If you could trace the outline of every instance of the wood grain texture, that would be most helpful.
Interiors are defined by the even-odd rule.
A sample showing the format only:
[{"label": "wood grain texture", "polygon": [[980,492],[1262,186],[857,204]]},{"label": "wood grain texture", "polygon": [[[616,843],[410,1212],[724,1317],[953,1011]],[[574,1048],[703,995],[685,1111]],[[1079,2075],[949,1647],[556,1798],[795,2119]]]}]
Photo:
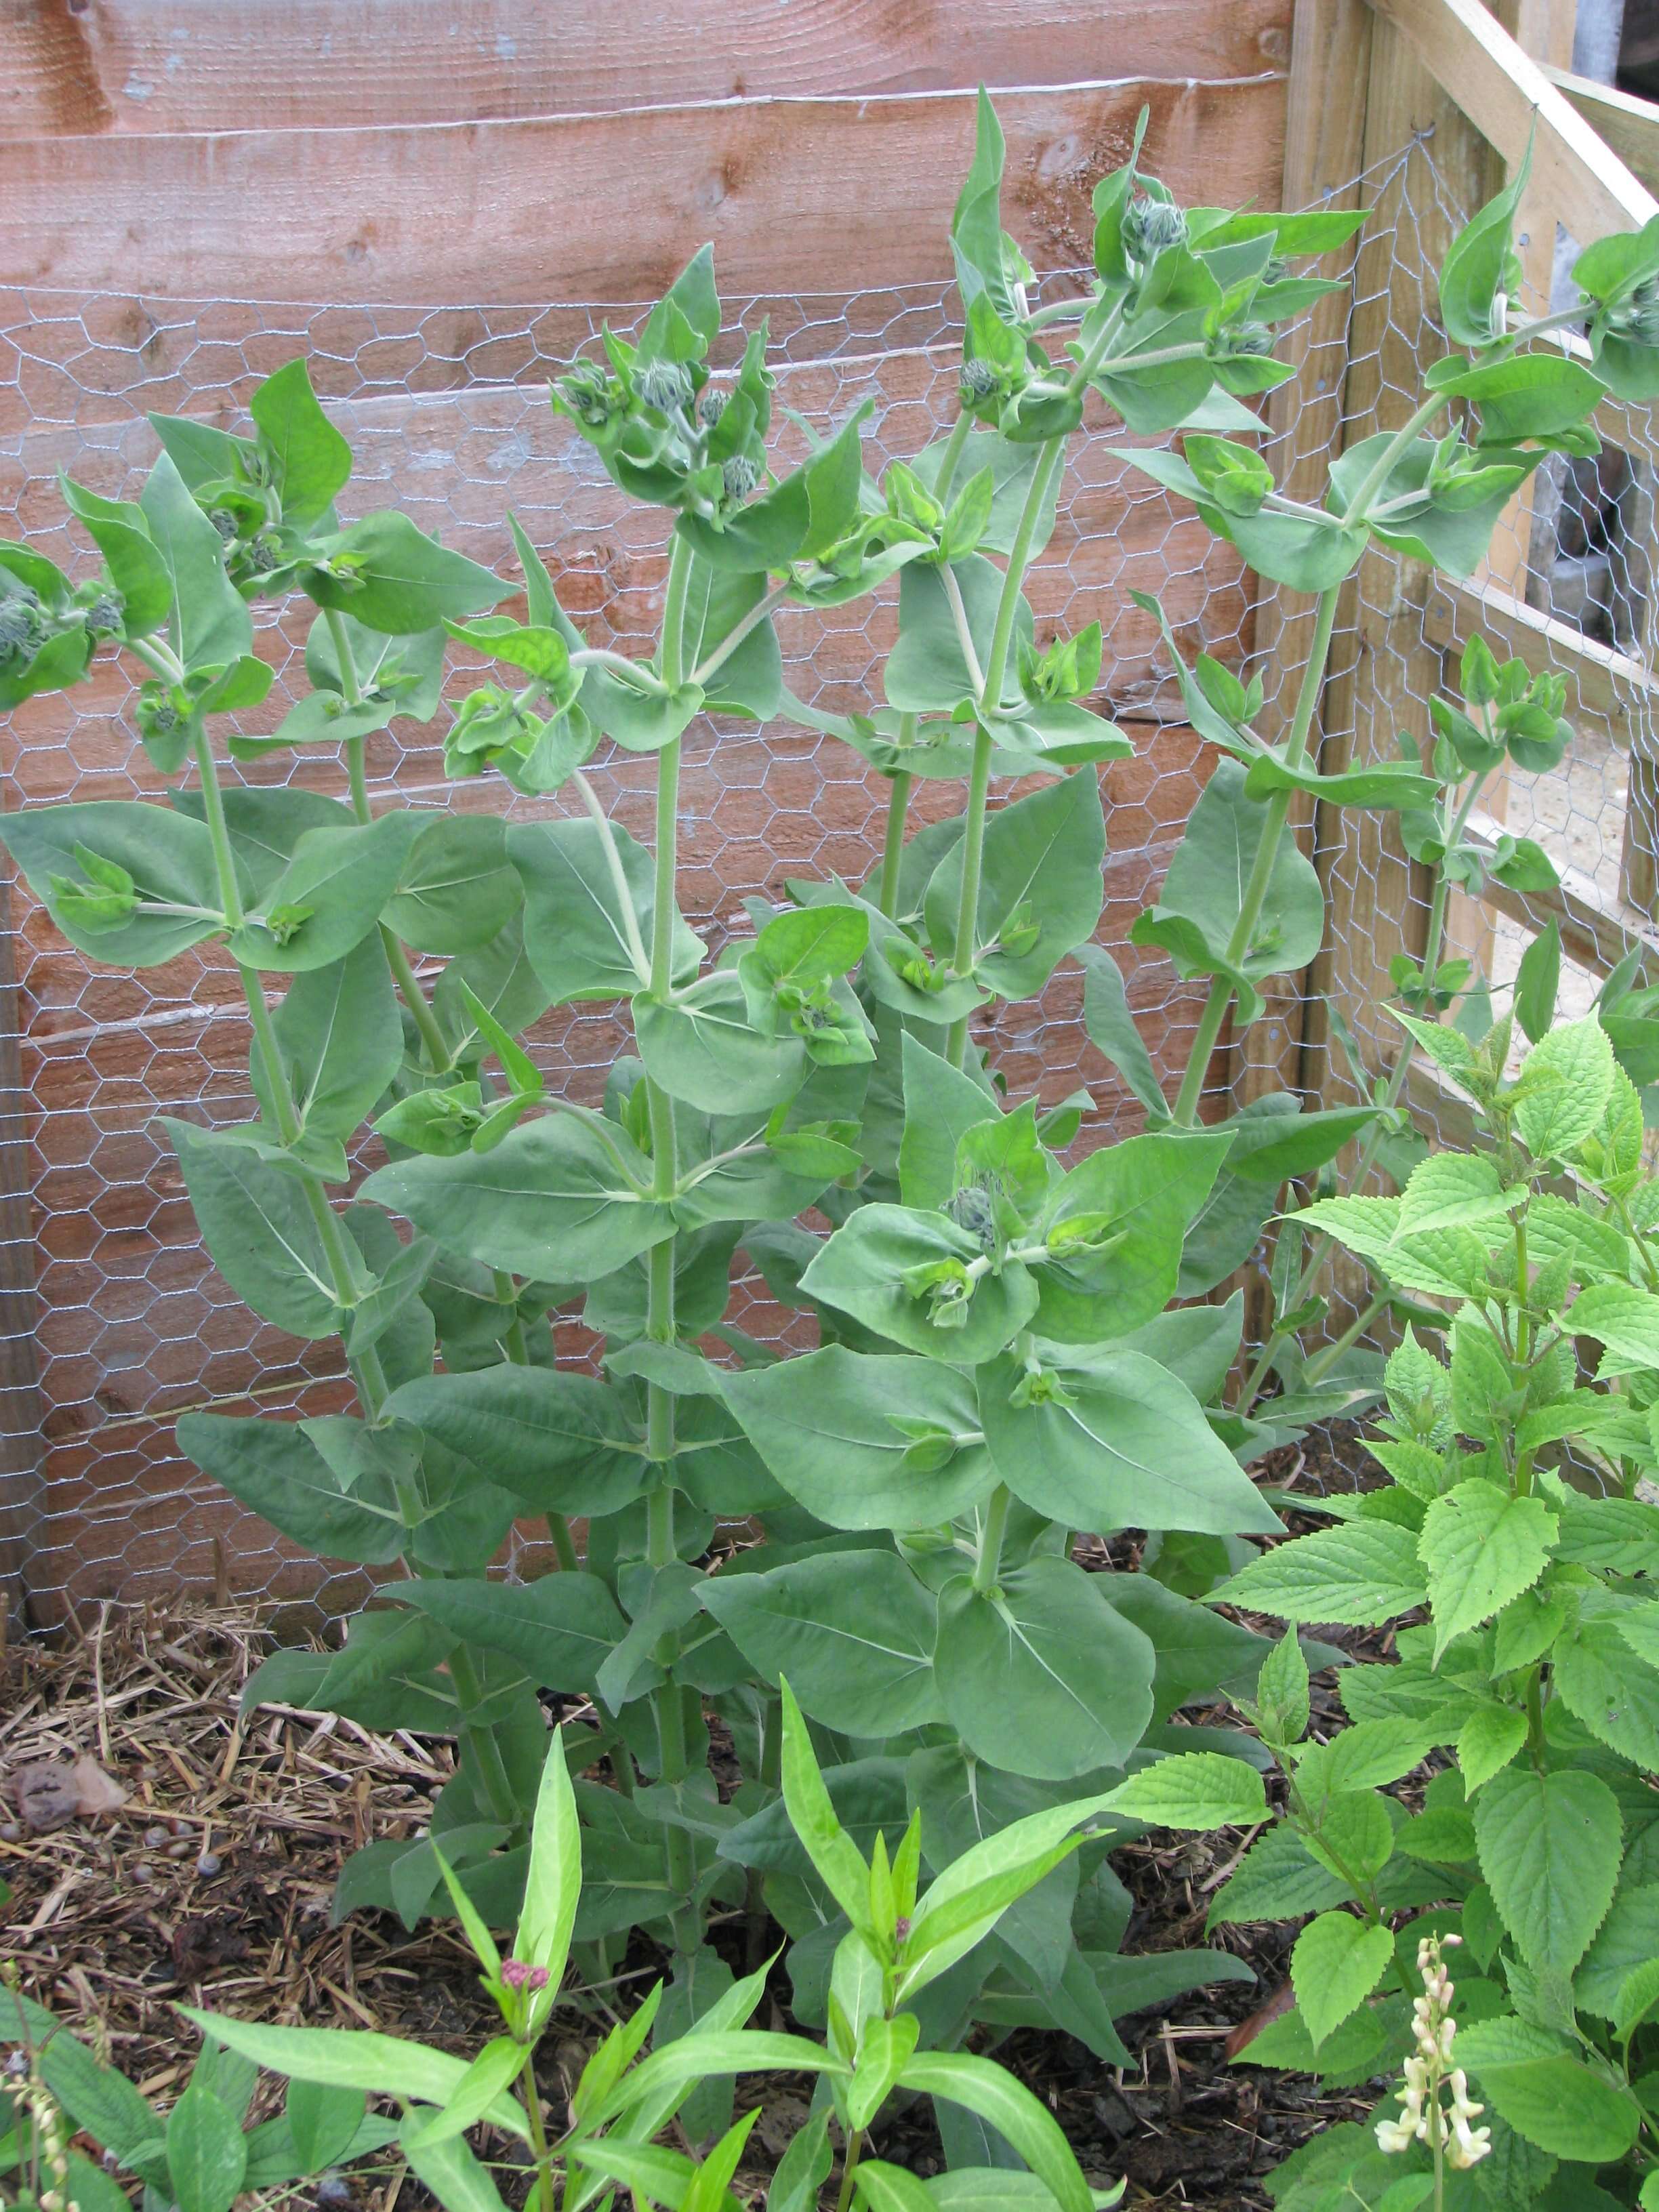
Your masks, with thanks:
[{"label": "wood grain texture", "polygon": [[1246,76],[1285,65],[1290,0],[1115,0],[1108,13],[1094,0],[976,0],[970,33],[951,0],[653,0],[647,21],[598,0],[0,0],[0,42],[8,61],[0,95],[0,133],[14,137],[114,132],[149,134],[517,118],[748,95],[910,92],[996,83],[1067,82],[1169,70],[1174,56],[1213,76]]},{"label": "wood grain texture", "polygon": [[[1365,100],[1372,19],[1366,0],[1298,0],[1294,23],[1283,206],[1358,207],[1358,178],[1364,160]],[[1310,313],[1293,326],[1281,351],[1297,374],[1270,395],[1263,451],[1286,495],[1316,503],[1323,500],[1330,456],[1340,436],[1343,414],[1356,243],[1319,264],[1319,273],[1348,281],[1316,303]],[[1255,609],[1253,647],[1268,697],[1258,726],[1269,742],[1281,743],[1288,733],[1312,641],[1316,603],[1313,596],[1265,583]],[[1263,1019],[1236,1036],[1232,1085],[1237,1104],[1300,1085],[1304,976],[1272,978],[1263,989],[1267,1006]],[[1297,801],[1290,817],[1298,842],[1311,854],[1315,812],[1311,801]]]},{"label": "wood grain texture", "polygon": [[[425,301],[653,299],[707,239],[728,293],[838,294],[951,278],[947,222],[974,145],[974,94],[946,93],[665,106],[606,116],[197,135],[19,139],[0,148],[0,283],[193,297]],[[1139,108],[1152,110],[1145,162],[1184,200],[1274,201],[1281,176],[1285,80],[1263,76],[1231,82],[1155,76],[997,94],[1008,144],[1006,219],[1040,267],[1078,265],[1089,257],[1092,185],[1127,155]]]},{"label": "wood grain texture", "polygon": [[1544,73],[1596,133],[1650,191],[1659,187],[1659,103],[1571,73],[1568,69],[1546,66]]},{"label": "wood grain texture", "polygon": [[1639,228],[1659,211],[1659,203],[1480,0],[1374,0],[1378,10],[1408,40],[1416,57],[1462,112],[1507,161],[1519,161],[1534,131],[1534,173],[1543,204],[1582,245],[1609,232]]}]

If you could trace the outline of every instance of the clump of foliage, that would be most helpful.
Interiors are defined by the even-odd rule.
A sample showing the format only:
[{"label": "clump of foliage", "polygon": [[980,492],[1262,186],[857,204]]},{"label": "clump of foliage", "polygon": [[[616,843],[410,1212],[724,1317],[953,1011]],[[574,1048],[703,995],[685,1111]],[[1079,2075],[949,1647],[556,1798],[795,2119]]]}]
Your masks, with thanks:
[{"label": "clump of foliage", "polygon": [[[766,1964],[720,1995],[690,2034],[668,2027],[660,1981],[597,2043],[565,2100],[550,2101],[537,2060],[558,2003],[583,1890],[580,1824],[568,1765],[581,1752],[555,1730],[537,1790],[522,1903],[505,1957],[442,1853],[437,1862],[500,2025],[471,2063],[419,2042],[371,2031],[265,2025],[185,2008],[207,2039],[191,2079],[163,2120],[134,2087],[14,1988],[0,2000],[0,2043],[15,2040],[15,2090],[0,2094],[0,2172],[21,2176],[16,2212],[120,2212],[128,2201],[115,2175],[131,2173],[178,2212],[225,2212],[242,2192],[289,2184],[389,2146],[448,2212],[506,2212],[494,2174],[467,2139],[478,2130],[520,2147],[535,2212],[609,2203],[617,2189],[663,2212],[720,2212],[760,2106],[732,2121],[735,2079],[760,2072],[814,2076],[823,2092],[780,2162],[767,2196],[768,2212],[810,2212],[834,2166],[833,2121],[842,2152],[838,2203],[872,2212],[949,2212],[965,2205],[1015,2212],[1105,2212],[1123,2191],[1091,2191],[1046,2106],[988,2057],[927,2049],[921,1997],[1081,1844],[1099,1817],[1136,1801],[1138,1785],[1036,1813],[969,1849],[921,1887],[921,1814],[913,1814],[890,1855],[878,1831],[868,1859],[835,1814],[804,1718],[783,1686],[782,1802],[799,1848],[849,1919],[830,1967],[828,2041],[746,2027],[766,1992]],[[883,2107],[902,2093],[930,2094],[1018,2150],[1024,2171],[963,2164],[929,2184],[862,2151]],[[244,2124],[261,2067],[288,2079],[283,2113],[249,2129]],[[690,2135],[714,2137],[701,2159],[654,2142],[678,2118]],[[100,2166],[70,2148],[70,2130],[83,2130],[106,2150]],[[397,2106],[396,2120],[367,2112],[369,2097]]]},{"label": "clump of foliage", "polygon": [[[428,1837],[368,1847],[346,1867],[337,1902],[514,1920],[530,1875],[547,1689],[593,1701],[574,1802],[598,1852],[574,1929],[585,1972],[602,1980],[636,1926],[672,1955],[658,2028],[680,2033],[737,1986],[704,1933],[711,1908],[764,1908],[787,1932],[797,2017],[835,2029],[835,1964],[858,1917],[783,1820],[784,1674],[815,1734],[830,1804],[854,1832],[915,1834],[922,1869],[1177,1756],[1217,1802],[1263,1801],[1248,1739],[1176,1719],[1224,1693],[1255,1700],[1268,1643],[1200,1601],[1280,1522],[1243,1464],[1382,1384],[1364,1334],[1387,1317],[1443,1328],[1445,1292],[1342,1209],[1409,1201],[1318,1198],[1347,1146],[1406,1186],[1419,1151],[1399,1105],[1411,1046],[1498,1074],[1504,1030],[1443,941],[1449,888],[1553,884],[1536,846],[1467,834],[1482,777],[1559,757],[1561,686],[1474,647],[1425,744],[1328,775],[1309,750],[1344,580],[1370,547],[1468,576],[1505,506],[1547,453],[1591,451],[1597,400],[1653,378],[1646,246],[1609,240],[1580,264],[1598,302],[1591,368],[1510,314],[1512,186],[1452,246],[1440,279],[1449,353],[1410,417],[1342,453],[1317,504],[1278,491],[1243,402],[1288,378],[1274,337],[1330,281],[1294,270],[1350,239],[1360,216],[1181,208],[1133,155],[1096,190],[1095,278],[1083,296],[1033,306],[1034,273],[1000,225],[1001,136],[988,100],[951,234],[966,325],[957,417],[947,437],[871,478],[856,415],[778,472],[764,328],[717,371],[721,311],[704,251],[642,323],[556,380],[553,407],[628,497],[663,510],[669,549],[658,641],[645,657],[589,645],[515,519],[523,593],[388,510],[341,524],[352,455],[295,362],[253,394],[250,434],[156,417],[162,452],[136,505],[64,486],[105,568],[79,586],[27,547],[0,547],[0,704],[73,682],[106,644],[145,667],[134,722],[173,801],[38,807],[5,823],[3,840],[62,932],[97,960],[143,967],[210,943],[235,963],[249,1009],[257,1120],[167,1125],[206,1244],[230,1286],[281,1329],[341,1342],[359,1409],[307,1419],[189,1413],[182,1449],[290,1537],[390,1575],[335,1654],[278,1654],[250,1693],[458,1740]],[[1188,1059],[1165,1090],[1097,929],[1106,836],[1097,767],[1131,748],[1096,708],[1103,624],[1042,640],[1024,586],[1054,528],[1069,442],[1103,404],[1138,439],[1123,458],[1183,499],[1264,578],[1317,597],[1310,651],[1271,735],[1261,681],[1168,644],[1192,726],[1221,753],[1158,896],[1131,932],[1204,994]],[[1307,968],[1326,926],[1319,876],[1286,829],[1296,800],[1390,811],[1435,882],[1427,955],[1395,975],[1407,1043],[1352,1108],[1310,1112],[1288,1091],[1206,1124],[1200,1114],[1217,1042],[1260,1017],[1267,980]],[[705,713],[830,730],[888,785],[885,843],[867,881],[793,881],[712,959],[676,904],[684,733]],[[1129,1901],[1098,1844],[1066,1858],[928,1990],[930,2042],[1024,2024],[1057,2026],[1121,2061],[1115,2014],[1242,1968],[1229,1954],[1122,1959]],[[973,1023],[1039,994],[1067,957],[1084,968],[1088,1034],[1145,1109],[1143,1133],[1097,1144],[1091,1097],[1012,1097]],[[836,606],[896,579],[898,639],[866,712],[828,717],[787,693],[773,612]],[[444,710],[449,770],[563,800],[533,820],[368,803],[366,737]],[[550,1007],[625,1002],[634,1039],[593,1104],[552,1092],[521,1039]],[[307,692],[269,736],[225,723],[266,693],[249,605],[308,602]],[[653,849],[611,821],[584,770],[604,738],[656,761]],[[735,1255],[817,1329],[817,1349],[783,1358],[727,1318]],[[1271,1335],[1238,1385],[1243,1295],[1208,1304],[1273,1223]],[[1311,1345],[1333,1238],[1374,1266],[1377,1295],[1334,1343]],[[343,796],[235,782],[223,765],[296,749],[338,754]],[[512,1522],[544,1515],[560,1569],[524,1586],[487,1574]],[[1085,1572],[1073,1536],[1144,1530],[1143,1571]],[[916,778],[959,782],[962,811],[908,835]],[[597,1370],[557,1360],[550,1320],[580,1317],[604,1344]],[[452,711],[441,704],[452,641],[495,669]],[[706,1758],[711,1712],[731,1733],[743,1782],[722,1802]],[[707,1567],[716,1524],[742,1518],[762,1540]],[[353,1187],[365,1121],[386,1161]],[[1643,1049],[1641,995],[1608,1006]],[[410,950],[447,960],[428,996]]]}]

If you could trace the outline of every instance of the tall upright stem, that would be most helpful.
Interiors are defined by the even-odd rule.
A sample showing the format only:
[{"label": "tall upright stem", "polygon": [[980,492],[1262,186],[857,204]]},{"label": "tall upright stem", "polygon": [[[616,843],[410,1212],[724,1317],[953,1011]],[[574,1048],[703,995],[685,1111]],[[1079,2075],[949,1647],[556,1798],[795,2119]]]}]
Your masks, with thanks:
[{"label": "tall upright stem", "polygon": [[[1000,599],[980,697],[968,798],[960,900],[951,967],[954,975],[965,978],[972,973],[986,828],[987,804],[994,740],[988,720],[1000,711],[1024,574],[1030,564],[1037,525],[1065,454],[1064,435],[1047,442],[1037,462],[1012,542]],[[966,1014],[950,1025],[945,1055],[958,1068],[965,1063],[969,1031]]]},{"label": "tall upright stem", "polygon": [[[271,1101],[281,1142],[291,1146],[301,1133],[300,1121],[258,973],[239,963],[238,969],[256,1048],[264,1075],[266,1093]],[[223,911],[233,930],[240,926],[245,915],[215,758],[204,727],[195,738],[194,750]],[[356,1304],[359,1288],[358,1265],[319,1177],[307,1170],[300,1178],[337,1301],[344,1307]],[[371,1347],[350,1364],[358,1394],[368,1419],[376,1419],[388,1391],[379,1354]]]},{"label": "tall upright stem", "polygon": [[[1294,793],[1285,789],[1269,799],[1261,838],[1225,955],[1229,966],[1237,969],[1247,955],[1258,927]],[[1324,680],[1340,587],[1334,584],[1320,594],[1310,658],[1304,672],[1285,756],[1287,766],[1297,769],[1304,765],[1313,715]],[[1195,1121],[1210,1060],[1235,993],[1229,977],[1213,976],[1172,1115],[1176,1126],[1191,1127]]]},{"label": "tall upright stem", "polygon": [[933,487],[934,496],[942,503],[945,501],[951,488],[963,449],[972,430],[974,419],[966,410],[960,412],[947,439]]},{"label": "tall upright stem", "polygon": [[896,914],[900,876],[902,862],[908,799],[915,779],[908,771],[891,773],[877,902],[882,914],[890,919]]},{"label": "tall upright stem", "polygon": [[[441,1071],[449,1064],[450,1050],[404,945],[394,932],[382,924],[380,932],[397,990],[410,1012],[434,1072]],[[366,825],[373,820],[366,772],[366,738],[360,735],[347,739],[343,747],[351,805],[358,823]],[[362,695],[349,634],[338,611],[327,609],[325,616],[338,665],[343,696],[349,706],[361,703]]]}]

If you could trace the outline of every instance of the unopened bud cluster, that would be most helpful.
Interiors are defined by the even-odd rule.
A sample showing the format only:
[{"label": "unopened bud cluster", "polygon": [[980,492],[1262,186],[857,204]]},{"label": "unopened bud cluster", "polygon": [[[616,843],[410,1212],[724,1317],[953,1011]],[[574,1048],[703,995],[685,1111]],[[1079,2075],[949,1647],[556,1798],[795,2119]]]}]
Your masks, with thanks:
[{"label": "unopened bud cluster", "polygon": [[1425,1937],[1419,1945],[1418,1966],[1424,1981],[1424,1994],[1414,2000],[1413,2029],[1416,2049],[1403,2065],[1405,2087],[1396,2093],[1403,2108],[1398,2118],[1379,2120],[1374,2132],[1383,2153],[1403,2153],[1417,2142],[1443,2149],[1447,2162],[1458,2170],[1473,2167],[1492,2150],[1491,2129],[1469,2125],[1486,2108],[1468,2097],[1466,2073],[1452,2063],[1455,2024],[1449,2013],[1455,1989],[1442,1958],[1442,1947],[1460,1944],[1460,1936]]}]

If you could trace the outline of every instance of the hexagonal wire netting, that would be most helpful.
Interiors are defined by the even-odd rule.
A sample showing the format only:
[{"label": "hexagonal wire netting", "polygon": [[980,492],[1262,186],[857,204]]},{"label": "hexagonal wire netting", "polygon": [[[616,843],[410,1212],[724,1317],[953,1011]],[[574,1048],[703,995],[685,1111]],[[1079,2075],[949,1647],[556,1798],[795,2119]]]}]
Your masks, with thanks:
[{"label": "hexagonal wire netting", "polygon": [[[211,947],[138,975],[101,969],[71,951],[20,890],[12,916],[21,1036],[21,1093],[3,1102],[33,1162],[40,1468],[11,1501],[38,1618],[106,1593],[133,1599],[220,1586],[300,1601],[328,1619],[359,1594],[363,1577],[308,1559],[177,1457],[171,1424],[193,1404],[317,1412],[349,1401],[336,1344],[298,1345],[242,1307],[203,1255],[159,1114],[222,1123],[250,1117],[246,1024],[234,970]],[[90,556],[65,523],[55,474],[131,498],[156,450],[146,410],[239,422],[253,383],[300,353],[357,453],[345,514],[393,503],[472,556],[513,573],[506,511],[516,512],[593,641],[648,650],[661,594],[664,516],[627,505],[546,403],[545,379],[610,321],[628,327],[637,307],[412,307],[185,301],[22,291],[0,301],[0,529],[84,574]],[[1182,1065],[1200,996],[1162,959],[1127,947],[1129,923],[1152,898],[1198,787],[1199,756],[1152,625],[1127,599],[1132,585],[1161,597],[1184,645],[1245,666],[1253,651],[1252,580],[1182,506],[1125,465],[1121,433],[1075,440],[1056,532],[1030,583],[1041,630],[1101,619],[1108,635],[1102,692],[1136,741],[1136,757],[1106,769],[1109,852],[1101,938],[1125,960],[1132,1000],[1165,1067]],[[785,727],[700,724],[687,738],[682,903],[714,950],[742,914],[740,900],[796,874],[865,875],[879,848],[885,785],[836,740]],[[730,328],[771,315],[781,402],[821,428],[870,398],[869,465],[916,453],[952,418],[959,325],[950,291],[913,286],[842,298],[734,301]],[[9,720],[3,805],[165,794],[131,728],[131,684],[107,654],[82,688],[29,702]],[[1392,225],[1392,252],[1360,257],[1355,315],[1390,301],[1370,390],[1389,425],[1413,400],[1389,364],[1415,360],[1424,332],[1424,224],[1462,220],[1420,143],[1361,180]],[[1604,726],[1588,726],[1556,773],[1510,779],[1507,818],[1616,896],[1627,769]],[[1647,525],[1616,526],[1645,496],[1641,459],[1558,486],[1591,625],[1632,653],[1643,652]],[[985,1031],[1013,1091],[1056,1099],[1086,1080],[1099,1108],[1082,1142],[1139,1127],[1139,1115],[1083,1038],[1076,971],[1031,1006],[1002,1007]],[[892,590],[838,611],[784,611],[778,622],[793,690],[842,712],[875,697],[894,620]],[[430,726],[404,720],[368,741],[376,800],[497,808],[520,819],[565,805],[518,799],[494,778],[452,787],[443,774],[441,716]],[[1419,621],[1400,622],[1395,568],[1369,562],[1340,662],[1359,635],[1414,722],[1425,714]],[[574,1006],[545,1017],[532,1040],[552,1083],[592,1099],[626,1034],[615,1007]],[[257,610],[259,650],[278,672],[270,701],[240,726],[267,731],[303,687],[303,617]],[[620,820],[648,838],[653,763],[606,749],[594,777]],[[325,750],[269,757],[246,779],[341,790],[339,762]],[[1480,946],[1498,984],[1508,981],[1528,933],[1504,920]],[[1312,357],[1318,390],[1358,390],[1346,334]],[[784,1322],[755,1282],[740,1285],[735,1318],[766,1335]],[[1337,905],[1352,904],[1365,849],[1346,847],[1332,861]],[[957,810],[954,784],[921,783],[915,819]],[[1527,562],[1500,542],[1492,567],[1518,589]],[[1566,586],[1540,556],[1531,595]],[[1295,683],[1297,669],[1264,665],[1270,696]],[[593,1340],[562,1325],[562,1346],[579,1357]],[[1632,690],[1628,729],[1645,713],[1647,693]],[[1595,984],[1577,975],[1568,994],[1587,1005]]]}]

